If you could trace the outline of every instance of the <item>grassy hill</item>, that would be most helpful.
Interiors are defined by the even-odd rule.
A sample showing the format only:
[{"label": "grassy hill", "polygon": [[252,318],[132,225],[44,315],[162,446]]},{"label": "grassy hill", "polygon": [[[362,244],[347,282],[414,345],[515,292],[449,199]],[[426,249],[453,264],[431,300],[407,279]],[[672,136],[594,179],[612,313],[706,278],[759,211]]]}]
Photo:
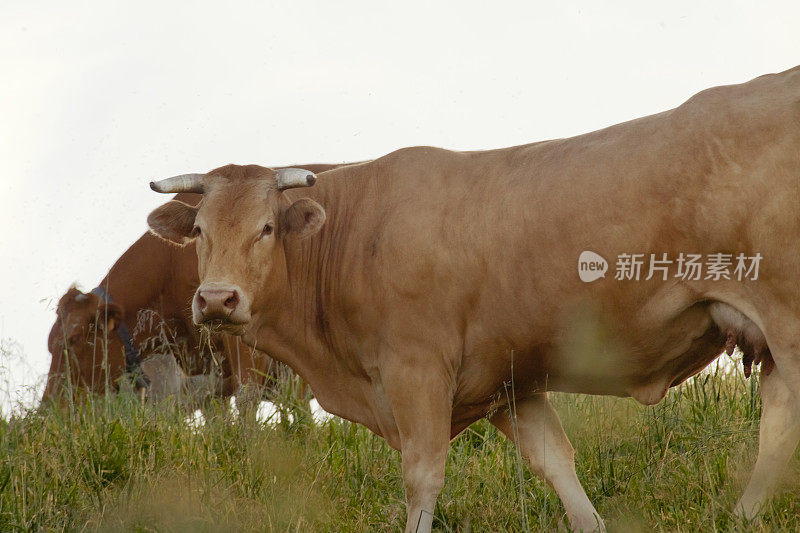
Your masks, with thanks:
[{"label": "grassy hill", "polygon": [[[187,422],[187,414],[174,406],[142,405],[134,395],[110,395],[64,410],[40,408],[0,423],[0,530],[103,531],[399,531],[405,520],[399,454],[362,427],[335,418],[319,424],[285,398],[276,415],[266,421],[234,419],[220,406],[208,408],[204,426]],[[728,369],[707,373],[674,390],[656,407],[643,407],[632,400],[559,394],[551,395],[576,451],[578,475],[611,531],[800,530],[800,485],[796,460],[787,474],[787,489],[758,524],[739,524],[729,513],[748,478],[757,450],[759,406],[757,376],[746,381],[739,371]],[[557,496],[522,464],[515,449],[484,420],[455,439],[448,459],[446,483],[436,510],[436,527],[443,531],[530,531],[563,529],[566,519]]]}]

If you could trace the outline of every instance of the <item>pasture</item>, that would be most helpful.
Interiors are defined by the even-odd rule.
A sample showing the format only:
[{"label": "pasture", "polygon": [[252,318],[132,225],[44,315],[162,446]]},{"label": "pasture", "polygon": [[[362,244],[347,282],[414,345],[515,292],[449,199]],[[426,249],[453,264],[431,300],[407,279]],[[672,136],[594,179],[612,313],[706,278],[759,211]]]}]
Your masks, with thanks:
[{"label": "pasture", "polygon": [[[399,454],[363,427],[335,418],[318,423],[289,397],[276,399],[277,410],[272,416],[260,421],[238,419],[219,406],[208,408],[205,424],[198,424],[176,407],[144,405],[133,395],[102,396],[62,411],[45,407],[29,410],[0,423],[0,531],[398,531],[406,521]],[[739,366],[722,365],[672,390],[663,403],[649,408],[628,399],[555,394],[553,400],[576,451],[577,473],[610,531],[704,531],[719,530],[766,531],[800,529],[800,505],[797,461],[792,462],[788,491],[775,499],[759,524],[742,524],[729,513],[748,477],[756,454],[759,415],[758,374],[746,381]],[[513,445],[483,420],[457,437],[449,453],[445,486],[436,506],[434,529],[441,531],[551,531],[565,528],[563,508],[555,494],[527,469]]]}]

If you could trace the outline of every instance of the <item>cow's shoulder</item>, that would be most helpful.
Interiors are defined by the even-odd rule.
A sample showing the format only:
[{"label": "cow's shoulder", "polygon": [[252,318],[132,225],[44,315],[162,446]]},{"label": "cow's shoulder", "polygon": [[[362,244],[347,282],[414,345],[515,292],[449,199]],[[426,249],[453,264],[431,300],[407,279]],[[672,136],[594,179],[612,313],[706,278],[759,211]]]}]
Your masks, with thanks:
[{"label": "cow's shoulder", "polygon": [[459,157],[460,152],[445,149],[431,146],[414,146],[412,147],[407,147],[396,150],[374,161],[375,166],[390,169],[394,169],[401,168],[406,169],[410,167],[421,166],[429,167],[438,163]]},{"label": "cow's shoulder", "polygon": [[780,73],[763,75],[744,83],[716,86],[701,91],[691,97],[675,110],[680,117],[686,119],[695,117],[705,122],[728,122],[739,119],[749,122],[756,116],[759,120],[778,121],[786,120],[790,105],[796,113],[800,113],[800,68],[797,67]]}]

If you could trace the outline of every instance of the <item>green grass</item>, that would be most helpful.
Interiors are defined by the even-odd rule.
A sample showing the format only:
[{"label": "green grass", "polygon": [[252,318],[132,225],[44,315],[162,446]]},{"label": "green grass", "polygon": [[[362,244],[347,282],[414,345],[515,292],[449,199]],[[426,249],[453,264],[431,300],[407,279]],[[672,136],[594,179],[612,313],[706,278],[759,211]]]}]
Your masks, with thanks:
[{"label": "green grass", "polygon": [[[98,531],[399,531],[405,521],[399,454],[361,426],[335,419],[315,424],[294,405],[282,404],[283,417],[264,423],[232,419],[223,409],[209,409],[207,424],[199,428],[186,423],[186,414],[173,407],[142,405],[135,396],[105,396],[71,410],[35,409],[0,423],[0,531]],[[796,460],[788,470],[785,494],[779,497],[758,524],[741,524],[729,513],[748,478],[756,454],[759,405],[757,379],[745,380],[740,372],[717,372],[700,377],[672,391],[662,404],[645,408],[632,400],[557,394],[551,396],[576,451],[577,474],[611,531],[793,531],[800,530],[800,487]],[[516,450],[490,425],[482,420],[454,440],[448,461],[446,483],[436,509],[435,527],[443,531],[521,531],[526,523],[532,531],[559,529],[567,520],[555,493],[523,466],[521,487]]]}]

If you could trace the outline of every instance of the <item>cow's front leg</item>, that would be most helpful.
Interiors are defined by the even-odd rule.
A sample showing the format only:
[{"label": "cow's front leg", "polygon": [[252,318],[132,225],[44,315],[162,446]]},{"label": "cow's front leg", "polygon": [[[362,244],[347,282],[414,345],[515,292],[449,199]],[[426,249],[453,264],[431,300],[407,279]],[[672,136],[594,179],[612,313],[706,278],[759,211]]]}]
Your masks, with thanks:
[{"label": "cow's front leg", "polygon": [[401,455],[403,479],[407,502],[407,514],[406,532],[426,533],[431,531],[436,501],[444,483],[445,466],[448,446],[448,441],[441,442],[442,439],[433,439],[431,435],[417,435],[403,440]]},{"label": "cow's front leg", "polygon": [[508,437],[516,442],[522,453],[529,461],[532,470],[556,490],[564,506],[573,531],[604,531],[604,523],[588,498],[576,475],[574,464],[574,451],[563,429],[557,414],[547,398],[546,394],[537,394],[529,398],[515,402],[514,411],[517,417],[511,418],[508,410],[500,411],[491,417],[489,421]]},{"label": "cow's front leg", "polygon": [[450,388],[443,373],[425,364],[391,364],[382,370],[383,382],[399,436],[403,479],[406,495],[408,513],[405,533],[426,533],[431,531],[436,501],[444,483],[445,464],[449,447],[452,405]]},{"label": "cow's front leg", "polygon": [[786,367],[794,358],[781,358],[781,353],[773,351],[776,361],[776,367],[767,375],[762,366],[761,381],[762,414],[760,424],[758,457],[749,482],[741,498],[735,508],[735,512],[743,518],[752,519],[758,514],[774,492],[783,472],[800,439],[800,403],[797,390],[793,390],[787,384],[787,380],[792,384],[791,374]]}]

